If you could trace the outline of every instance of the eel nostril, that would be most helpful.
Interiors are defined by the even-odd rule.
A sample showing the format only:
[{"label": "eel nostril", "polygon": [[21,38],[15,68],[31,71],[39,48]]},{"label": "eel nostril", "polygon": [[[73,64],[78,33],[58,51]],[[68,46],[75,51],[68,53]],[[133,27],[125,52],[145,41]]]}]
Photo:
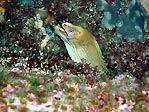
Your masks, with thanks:
[{"label": "eel nostril", "polygon": [[66,27],[66,24],[64,23],[61,25],[64,27]]}]

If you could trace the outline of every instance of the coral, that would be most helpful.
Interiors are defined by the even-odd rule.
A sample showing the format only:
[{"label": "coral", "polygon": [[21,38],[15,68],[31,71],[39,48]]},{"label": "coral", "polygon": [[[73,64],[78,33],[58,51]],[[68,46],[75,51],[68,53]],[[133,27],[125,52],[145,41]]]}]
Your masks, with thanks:
[{"label": "coral", "polygon": [[[79,24],[81,26],[89,29],[93,31],[97,28],[99,28],[102,16],[100,15],[102,15],[102,11],[98,10],[98,7],[97,9],[95,1],[89,1],[83,0],[85,1],[77,0],[78,1],[73,0],[71,1],[67,0],[63,1],[64,0],[60,1],[56,1],[53,7],[53,11],[52,9],[51,12],[54,16],[55,20],[59,22],[63,22],[64,20],[67,21],[71,22],[75,24]],[[92,26],[92,28],[89,27]]]},{"label": "coral", "polygon": [[106,59],[111,61],[111,65],[113,62],[113,66],[115,64],[118,66],[117,69],[120,73],[129,71],[132,75],[139,79],[143,77],[148,75],[148,64],[149,66],[148,60],[149,44],[148,42],[149,40],[147,39],[143,41],[139,41],[129,42],[125,39],[123,39],[117,44],[116,44],[112,42],[111,41],[108,45],[110,49],[108,51],[106,55],[105,53],[106,57],[108,55],[109,57],[109,59]]}]

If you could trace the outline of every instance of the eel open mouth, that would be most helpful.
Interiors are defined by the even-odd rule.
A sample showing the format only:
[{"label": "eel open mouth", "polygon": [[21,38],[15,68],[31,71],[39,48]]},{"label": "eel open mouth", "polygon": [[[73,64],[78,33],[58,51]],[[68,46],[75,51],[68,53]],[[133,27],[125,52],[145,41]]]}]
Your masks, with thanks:
[{"label": "eel open mouth", "polygon": [[[64,28],[62,27],[57,26],[54,28],[57,33],[60,34],[61,34],[66,37],[68,36],[68,35]],[[61,35],[59,35],[59,36],[60,36]]]},{"label": "eel open mouth", "polygon": [[68,43],[70,42],[70,40],[66,31],[64,27],[62,26],[63,27],[55,26],[54,29],[56,32],[61,38],[64,42],[65,44],[65,42]]}]

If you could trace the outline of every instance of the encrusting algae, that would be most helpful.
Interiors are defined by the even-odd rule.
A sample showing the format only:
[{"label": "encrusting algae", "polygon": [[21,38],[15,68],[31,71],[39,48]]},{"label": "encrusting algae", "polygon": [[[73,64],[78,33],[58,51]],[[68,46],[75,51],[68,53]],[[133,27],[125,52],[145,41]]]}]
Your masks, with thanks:
[{"label": "encrusting algae", "polygon": [[100,48],[94,36],[87,30],[81,27],[73,25],[73,24],[66,22],[62,24],[62,28],[58,26],[54,26],[56,27],[54,28],[57,34],[60,36],[64,43],[68,52],[68,53],[73,61],[80,63],[82,63],[84,59],[87,63],[88,63],[93,67],[98,66],[98,70],[103,70],[107,72],[109,70],[106,67],[106,66],[102,57],[102,53]]}]

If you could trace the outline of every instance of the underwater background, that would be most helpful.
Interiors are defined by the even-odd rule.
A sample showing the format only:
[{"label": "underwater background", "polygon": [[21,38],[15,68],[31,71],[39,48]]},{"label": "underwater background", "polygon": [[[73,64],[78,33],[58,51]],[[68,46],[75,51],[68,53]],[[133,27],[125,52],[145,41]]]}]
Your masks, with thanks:
[{"label": "underwater background", "polygon": [[[149,31],[149,0],[0,0],[0,112],[148,112],[149,110]],[[104,61],[108,69],[113,72],[108,73],[98,70],[97,67],[91,67],[89,63],[84,62],[80,63],[73,61],[69,55],[63,42],[54,30],[54,26],[61,26],[63,22],[68,22],[88,30],[94,36],[100,47]]]}]

